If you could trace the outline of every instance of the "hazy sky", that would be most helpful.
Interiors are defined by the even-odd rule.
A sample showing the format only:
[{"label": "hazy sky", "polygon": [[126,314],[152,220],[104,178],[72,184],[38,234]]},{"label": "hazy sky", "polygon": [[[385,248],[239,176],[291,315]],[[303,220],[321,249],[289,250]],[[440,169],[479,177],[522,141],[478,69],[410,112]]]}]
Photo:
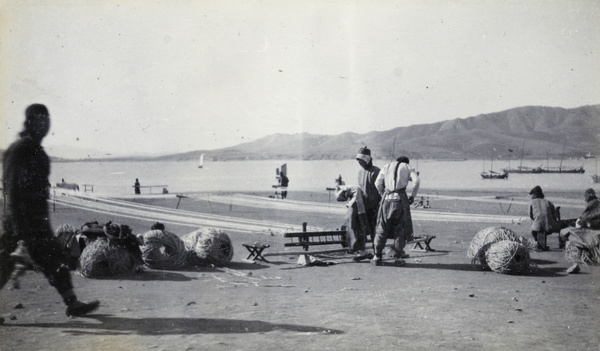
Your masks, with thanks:
[{"label": "hazy sky", "polygon": [[1,149],[14,140],[22,127],[24,108],[35,101],[48,105],[52,119],[52,131],[43,144],[48,149],[60,145],[93,148],[106,153],[160,153],[219,148],[253,140],[274,133],[307,133],[321,134],[358,133],[473,116],[528,105],[542,105],[568,108],[600,103],[600,2],[596,0],[450,1],[287,1],[51,1],[1,0],[0,5],[0,133]]}]

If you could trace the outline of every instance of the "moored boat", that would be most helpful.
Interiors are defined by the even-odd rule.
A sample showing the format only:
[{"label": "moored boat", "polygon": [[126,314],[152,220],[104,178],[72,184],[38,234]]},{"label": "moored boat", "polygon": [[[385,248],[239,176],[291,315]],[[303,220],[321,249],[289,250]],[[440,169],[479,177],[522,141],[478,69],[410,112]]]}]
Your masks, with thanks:
[{"label": "moored boat", "polygon": [[558,167],[551,167],[549,166],[548,155],[547,156],[547,164],[545,168],[542,168],[542,173],[576,173],[581,174],[585,173],[585,171],[583,167],[583,165],[579,167],[564,167],[562,166],[563,162],[564,153],[566,145],[566,141],[565,141],[561,155],[560,163]]},{"label": "moored boat", "polygon": [[501,173],[490,170],[491,171],[485,172],[481,172],[480,174],[483,179],[508,179],[508,176],[509,174],[505,172]]},{"label": "moored boat", "polygon": [[590,153],[592,152],[588,152],[587,154],[582,157],[585,159],[596,158],[596,156],[592,154]]},{"label": "moored boat", "polygon": [[[493,169],[494,154],[492,153],[490,169],[489,171],[482,171],[480,174],[483,179],[507,179],[509,174],[503,171],[503,173],[495,172]],[[485,158],[484,160],[484,165],[485,163]],[[485,169],[485,166],[482,168]]]},{"label": "moored boat", "polygon": [[550,167],[542,168],[541,173],[576,173],[581,174],[585,173],[585,170],[582,165],[581,167],[571,168],[573,167]]},{"label": "moored boat", "polygon": [[532,173],[536,174],[544,172],[543,171],[541,167],[533,167],[519,166],[516,168],[504,168],[503,171],[505,173]]}]

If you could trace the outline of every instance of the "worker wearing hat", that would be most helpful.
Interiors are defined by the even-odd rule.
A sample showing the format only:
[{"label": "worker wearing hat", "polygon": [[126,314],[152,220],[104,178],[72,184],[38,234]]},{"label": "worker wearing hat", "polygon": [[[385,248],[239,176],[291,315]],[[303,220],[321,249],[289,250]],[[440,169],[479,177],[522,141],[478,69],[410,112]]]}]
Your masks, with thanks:
[{"label": "worker wearing hat", "polygon": [[364,259],[372,259],[372,254],[366,251],[366,241],[369,236],[373,239],[375,229],[377,214],[381,197],[375,185],[375,181],[380,171],[379,167],[374,166],[371,151],[366,145],[359,149],[355,157],[361,168],[358,173],[358,188],[355,195],[356,199],[352,203],[347,212],[348,230],[348,238],[351,250],[356,253],[354,261],[358,262]]},{"label": "worker wearing hat", "polygon": [[543,251],[549,250],[547,243],[546,236],[559,231],[558,215],[555,207],[553,203],[545,199],[541,186],[536,186],[529,191],[531,197],[529,204],[529,215],[532,221],[531,228],[531,232],[533,237],[536,241],[539,249]]}]

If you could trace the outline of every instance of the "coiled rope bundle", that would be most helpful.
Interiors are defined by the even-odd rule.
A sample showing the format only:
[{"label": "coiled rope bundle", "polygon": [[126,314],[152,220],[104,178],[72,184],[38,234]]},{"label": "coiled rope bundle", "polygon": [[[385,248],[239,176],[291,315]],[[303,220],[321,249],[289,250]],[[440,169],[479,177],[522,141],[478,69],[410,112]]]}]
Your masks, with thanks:
[{"label": "coiled rope bundle", "polygon": [[84,249],[79,260],[82,275],[89,278],[104,278],[124,276],[129,276],[134,274],[139,265],[139,263],[135,256],[130,251],[123,247],[110,242],[105,239],[98,239],[88,244]]},{"label": "coiled rope bundle", "polygon": [[103,278],[123,276],[128,276],[134,274],[140,266],[144,264],[136,237],[132,234],[131,229],[128,225],[122,225],[109,221],[103,226],[103,230],[105,237],[99,237],[87,244],[82,253],[79,261],[82,275],[92,278]]},{"label": "coiled rope bundle", "polygon": [[186,265],[188,253],[185,247],[183,240],[173,233],[164,230],[154,229],[142,234],[143,246],[141,246],[142,258],[145,264],[152,269],[169,270],[182,268]]},{"label": "coiled rope bundle", "polygon": [[491,244],[485,254],[486,262],[491,270],[497,273],[510,274],[523,274],[529,271],[531,263],[529,249],[524,245],[516,241],[502,240]]},{"label": "coiled rope bundle", "polygon": [[486,252],[493,243],[505,240],[519,242],[521,242],[527,246],[529,245],[524,238],[520,238],[513,230],[503,227],[499,227],[488,227],[478,232],[471,241],[467,256],[472,259],[471,262],[473,265],[482,269],[488,269],[489,267],[486,261]]},{"label": "coiled rope bundle", "polygon": [[186,235],[183,239],[186,249],[190,251],[188,258],[190,264],[197,265],[204,265],[213,264],[216,266],[227,266],[232,261],[234,250],[230,239],[227,234],[219,230],[211,228],[202,228]]},{"label": "coiled rope bundle", "polygon": [[565,259],[570,262],[578,264],[589,265],[600,265],[600,230],[596,230],[587,228],[568,228],[561,231],[561,235],[566,235],[568,238],[565,249]]}]

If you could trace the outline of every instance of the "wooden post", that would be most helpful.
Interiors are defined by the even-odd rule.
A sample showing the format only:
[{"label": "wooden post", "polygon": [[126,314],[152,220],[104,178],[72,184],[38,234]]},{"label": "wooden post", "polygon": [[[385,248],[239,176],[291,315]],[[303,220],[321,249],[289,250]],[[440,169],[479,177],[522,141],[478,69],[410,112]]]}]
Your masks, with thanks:
[{"label": "wooden post", "polygon": [[179,206],[182,198],[187,198],[187,196],[182,195],[179,194],[175,196],[178,197],[178,201],[176,207],[177,210]]},{"label": "wooden post", "polygon": [[[305,234],[302,238],[303,245],[303,249],[306,251],[308,251],[309,247],[308,242],[309,244],[309,238],[307,234]],[[307,232],[307,222],[303,222],[302,225],[302,232],[305,233]]]},{"label": "wooden post", "polygon": [[335,188],[327,187],[326,189],[328,192],[329,200],[328,198],[329,202],[329,206],[331,202],[331,191],[335,191],[337,189]]}]

